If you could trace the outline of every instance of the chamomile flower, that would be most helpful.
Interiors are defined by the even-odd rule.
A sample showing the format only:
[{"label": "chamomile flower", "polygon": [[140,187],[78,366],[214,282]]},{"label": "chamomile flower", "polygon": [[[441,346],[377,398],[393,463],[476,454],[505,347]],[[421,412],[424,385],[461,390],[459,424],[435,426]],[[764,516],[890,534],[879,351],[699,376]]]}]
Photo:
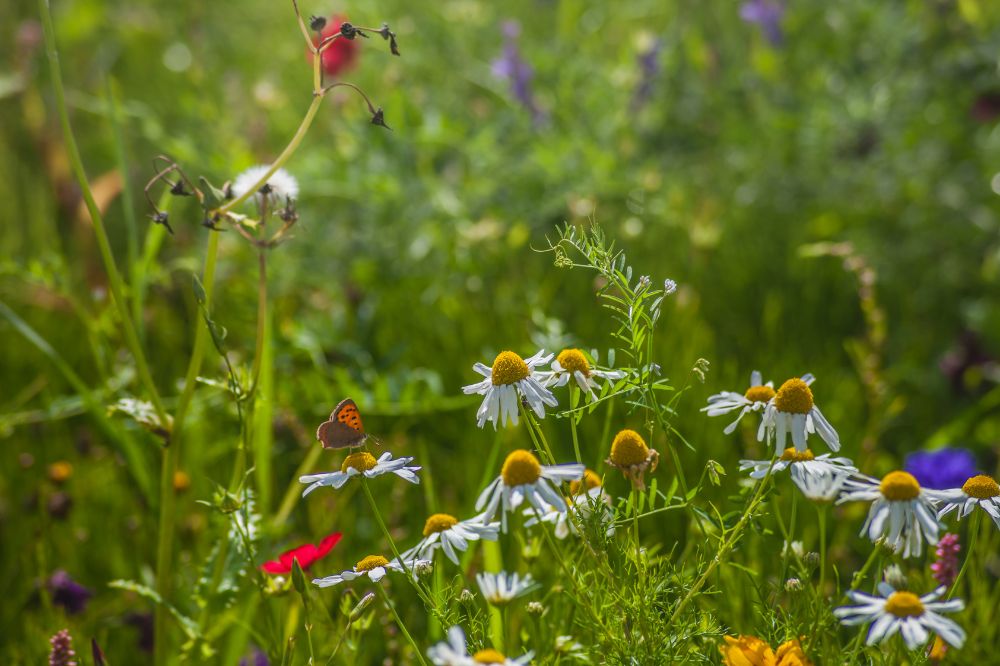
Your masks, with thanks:
[{"label": "chamomile flower", "polygon": [[516,573],[510,574],[503,571],[497,573],[480,573],[475,576],[479,587],[486,601],[495,606],[505,606],[516,599],[526,595],[540,587],[528,573],[522,577]]},{"label": "chamomile flower", "polygon": [[656,470],[659,457],[658,452],[649,448],[640,434],[633,430],[625,429],[618,432],[612,443],[610,457],[604,462],[619,470],[640,490],[644,489],[644,475],[647,469],[651,472]]},{"label": "chamomile flower", "polygon": [[416,473],[421,467],[408,465],[413,461],[413,457],[405,457],[393,459],[391,452],[385,452],[376,460],[369,452],[361,451],[350,454],[346,457],[340,471],[300,476],[300,483],[310,484],[303,493],[303,497],[321,486],[329,486],[335,489],[339,489],[353,477],[360,476],[367,478],[373,478],[388,473],[392,473],[414,484],[419,484],[419,478]]},{"label": "chamomile flower", "polygon": [[448,630],[447,641],[442,642],[428,648],[427,655],[436,666],[477,666],[485,664],[493,664],[505,666],[523,666],[529,664],[534,655],[533,651],[515,659],[508,658],[498,651],[491,649],[485,649],[470,655],[466,643],[465,635],[461,627],[456,625]]},{"label": "chamomile flower", "polygon": [[497,541],[500,523],[483,521],[480,515],[462,522],[450,514],[436,513],[427,518],[423,532],[424,538],[415,546],[401,555],[404,561],[413,558],[431,558],[436,550],[441,549],[450,560],[457,565],[459,562],[456,551],[467,551],[470,541],[483,540]]},{"label": "chamomile flower", "polygon": [[953,489],[938,492],[942,505],[937,516],[941,518],[957,509],[956,516],[960,520],[971,513],[977,505],[986,512],[1000,529],[1000,486],[992,477],[985,475],[977,475],[968,479],[960,489]]},{"label": "chamomile flower", "polygon": [[724,434],[731,434],[735,429],[742,418],[749,412],[762,412],[775,395],[775,391],[772,382],[763,383],[762,374],[755,369],[751,374],[749,388],[743,393],[724,391],[713,395],[708,398],[708,405],[700,410],[712,417],[727,414],[739,410],[737,417],[724,430]]},{"label": "chamomile flower", "polygon": [[[259,187],[254,194],[254,200],[260,208],[266,204],[270,206],[283,206],[297,199],[299,190],[297,181],[293,176],[283,169],[279,169],[270,176],[265,184]],[[259,165],[250,168],[238,175],[232,184],[231,189],[234,196],[238,198],[245,196],[250,190],[267,172],[271,168],[267,165]]]},{"label": "chamomile flower", "polygon": [[813,394],[810,386],[815,378],[808,374],[800,378],[789,379],[781,385],[764,410],[764,415],[758,431],[758,440],[774,437],[777,456],[785,448],[786,436],[790,434],[795,448],[803,452],[807,447],[807,439],[810,434],[818,434],[834,452],[840,449],[839,436],[815,404]]},{"label": "chamomile flower", "polygon": [[858,472],[850,459],[843,457],[831,458],[829,453],[815,456],[809,448],[799,452],[796,448],[787,448],[778,459],[774,461],[773,468],[770,460],[740,460],[740,471],[752,469],[749,476],[754,479],[761,479],[767,476],[769,469],[773,474],[788,469],[793,481],[808,499],[815,500],[829,501],[834,498],[845,480]]},{"label": "chamomile flower", "polygon": [[525,360],[513,351],[503,351],[496,356],[492,368],[477,362],[473,369],[485,377],[483,381],[463,387],[463,393],[484,395],[484,399],[477,413],[477,424],[481,429],[488,420],[495,425],[518,424],[519,395],[540,418],[544,418],[546,405],[553,407],[558,405],[556,398],[542,383],[544,377],[534,368],[549,362],[553,357],[541,350]]},{"label": "chamomile flower", "polygon": [[597,399],[596,389],[600,389],[600,385],[595,379],[601,379],[613,381],[624,378],[626,373],[622,371],[612,370],[601,370],[593,367],[580,349],[566,349],[559,353],[551,365],[551,372],[539,373],[544,377],[545,387],[556,386],[561,387],[567,385],[572,378],[580,388],[592,401]]},{"label": "chamomile flower", "polygon": [[430,563],[426,560],[416,559],[404,562],[397,559],[390,561],[379,555],[370,555],[361,560],[351,569],[338,574],[312,580],[315,585],[322,588],[334,586],[344,582],[348,582],[363,577],[367,577],[373,582],[379,582],[389,570],[401,573],[411,572],[417,567]]},{"label": "chamomile flower", "polygon": [[844,491],[838,500],[838,504],[850,501],[866,501],[873,502],[860,534],[866,535],[874,542],[883,536],[887,546],[897,551],[902,550],[902,558],[921,555],[923,540],[932,545],[937,543],[940,524],[935,515],[933,500],[937,498],[936,491],[923,490],[912,475],[903,471],[894,471],[885,475],[881,480],[862,476],[844,481]]},{"label": "chamomile flower", "polygon": [[584,465],[574,463],[555,465],[541,465],[537,458],[527,450],[519,449],[510,453],[505,460],[500,475],[483,490],[476,502],[476,510],[481,511],[483,521],[490,521],[500,509],[502,530],[506,533],[507,523],[507,514],[526,500],[540,512],[544,512],[549,504],[562,511],[568,510],[566,504],[557,487],[557,483],[582,478],[585,469]]},{"label": "chamomile flower", "polygon": [[848,591],[848,597],[859,605],[834,609],[834,614],[844,625],[855,625],[871,623],[866,643],[871,646],[880,643],[898,632],[902,636],[909,650],[914,650],[924,644],[935,634],[954,647],[960,648],[965,640],[965,633],[957,623],[940,615],[946,612],[958,612],[964,609],[964,602],[958,599],[937,601],[946,591],[945,587],[938,587],[934,592],[920,597],[908,591],[896,591],[888,584],[883,582],[878,585],[879,597],[856,591]]}]

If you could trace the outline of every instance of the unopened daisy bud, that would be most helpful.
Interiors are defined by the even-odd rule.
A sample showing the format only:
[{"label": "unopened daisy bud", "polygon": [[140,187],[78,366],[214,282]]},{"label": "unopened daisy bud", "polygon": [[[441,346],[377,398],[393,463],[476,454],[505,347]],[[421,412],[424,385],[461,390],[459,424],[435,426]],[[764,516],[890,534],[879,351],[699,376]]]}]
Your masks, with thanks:
[{"label": "unopened daisy bud", "polygon": [[820,557],[819,553],[811,551],[805,554],[803,558],[804,563],[811,568],[814,568],[819,565],[820,561]]},{"label": "unopened daisy bud", "polygon": [[535,615],[540,616],[544,613],[545,609],[542,603],[536,601],[532,601],[527,604],[525,608],[526,612],[531,615]]},{"label": "unopened daisy bud", "polygon": [[612,443],[610,456],[605,462],[618,469],[632,482],[634,487],[640,490],[644,490],[644,475],[647,469],[655,471],[659,459],[658,452],[649,448],[640,434],[633,430],[625,429],[617,434]]},{"label": "unopened daisy bud", "polygon": [[799,578],[790,578],[785,581],[784,588],[786,592],[797,592],[802,590],[802,584]]},{"label": "unopened daisy bud", "polygon": [[474,602],[475,598],[475,594],[469,589],[465,588],[460,593],[458,599],[460,603],[466,604],[470,604]]},{"label": "unopened daisy bud", "polygon": [[413,569],[415,575],[419,577],[425,577],[430,575],[433,571],[433,563],[428,560],[419,560],[414,564]]},{"label": "unopened daisy bud", "polygon": [[369,592],[359,600],[359,601],[352,609],[349,616],[349,623],[354,623],[363,615],[367,608],[371,605],[375,598],[375,593]]},{"label": "unopened daisy bud", "polygon": [[897,590],[901,589],[904,590],[908,588],[908,581],[900,566],[896,564],[892,564],[884,569],[883,576],[885,581]]}]

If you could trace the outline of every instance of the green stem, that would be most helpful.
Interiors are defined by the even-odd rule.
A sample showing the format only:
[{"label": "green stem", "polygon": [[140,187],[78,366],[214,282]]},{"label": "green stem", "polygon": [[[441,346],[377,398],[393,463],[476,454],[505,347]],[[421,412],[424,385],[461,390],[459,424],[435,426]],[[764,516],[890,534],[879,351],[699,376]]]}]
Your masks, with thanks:
[{"label": "green stem", "polygon": [[739,521],[730,532],[730,536],[720,547],[713,559],[706,568],[699,579],[690,588],[669,619],[668,625],[672,625],[697,594],[714,571],[721,563],[726,554],[733,548],[763,497],[764,490],[771,477],[771,471],[777,458],[772,458],[771,465],[766,476],[758,482],[755,492],[750,501],[746,510]]},{"label": "green stem", "polygon": [[115,307],[121,320],[125,341],[134,359],[140,380],[144,386],[162,427],[169,431],[170,423],[160,395],[155,385],[139,340],[126,298],[124,285],[113,255],[103,219],[92,193],[70,123],[51,14],[48,0],[39,0],[39,5],[57,110],[71,168],[80,187],[83,198],[91,218]]},{"label": "green stem", "polygon": [[820,579],[819,588],[821,596],[825,597],[826,552],[826,541],[827,537],[826,530],[826,504],[820,503],[816,503],[818,515],[818,527],[820,534]]},{"label": "green stem", "polygon": [[[163,449],[160,482],[160,495],[157,549],[157,592],[163,600],[169,599],[171,589],[173,538],[175,530],[176,496],[173,486],[173,481],[180,456],[185,421],[197,384],[208,336],[208,329],[203,317],[196,316],[195,338],[182,392],[178,400],[171,444]],[[209,236],[202,281],[205,295],[205,311],[211,308],[220,234],[212,232]],[[154,618],[154,659],[157,664],[165,664],[167,653],[167,623],[171,621],[169,613],[164,604],[157,604]]]},{"label": "green stem", "polygon": [[[571,414],[570,417],[571,432],[576,462],[581,463],[583,462],[580,449],[577,428],[577,414]],[[573,386],[572,380],[569,385],[570,401],[571,408],[575,408],[581,396],[582,391],[577,387]]]},{"label": "green stem", "polygon": [[257,330],[255,349],[251,372],[251,386],[246,396],[248,400],[253,397],[257,387],[264,353],[265,342],[267,327],[268,303],[267,284],[267,250],[259,247],[258,258],[258,297]]},{"label": "green stem", "polygon": [[872,549],[871,553],[862,568],[852,577],[850,587],[852,590],[857,589],[869,570],[876,560],[879,554],[880,547],[876,545]]},{"label": "green stem", "polygon": [[980,530],[980,523],[982,519],[982,511],[977,511],[970,522],[969,529],[969,540],[964,561],[950,589],[946,599],[951,599],[957,591],[968,567],[973,557],[973,549],[975,548]]},{"label": "green stem", "polygon": [[392,615],[395,622],[406,639],[413,649],[416,656],[420,663],[426,666],[426,662],[420,649],[410,634],[381,585],[376,584],[376,588],[379,592],[386,606]]}]

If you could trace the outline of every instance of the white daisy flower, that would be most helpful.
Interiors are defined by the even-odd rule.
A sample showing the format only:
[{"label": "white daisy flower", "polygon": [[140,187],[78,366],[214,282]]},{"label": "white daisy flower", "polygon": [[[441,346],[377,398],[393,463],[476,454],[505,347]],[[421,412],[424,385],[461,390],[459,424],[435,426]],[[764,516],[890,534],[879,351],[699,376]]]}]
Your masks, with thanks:
[{"label": "white daisy flower", "polygon": [[883,582],[878,585],[879,597],[856,591],[848,591],[848,597],[860,605],[837,608],[833,612],[844,625],[854,625],[872,623],[868,633],[866,645],[875,645],[889,638],[897,632],[901,634],[908,649],[914,650],[923,645],[935,634],[954,647],[959,648],[964,644],[966,634],[958,624],[940,614],[946,612],[958,612],[964,609],[963,600],[936,601],[947,591],[944,586],[937,588],[934,592],[920,597],[908,591],[896,591],[888,584]]},{"label": "white daisy flower", "polygon": [[807,447],[806,442],[809,434],[818,434],[834,452],[840,449],[839,436],[815,404],[810,386],[814,379],[811,375],[806,375],[801,378],[792,378],[782,384],[764,410],[764,415],[758,431],[758,441],[774,437],[777,456],[785,447],[786,435],[790,434],[795,448],[803,452]]},{"label": "white daisy flower", "polygon": [[613,381],[625,378],[626,372],[617,370],[602,370],[592,367],[583,352],[578,349],[564,349],[552,363],[550,372],[540,372],[546,387],[555,386],[561,387],[567,385],[572,379],[591,400],[596,400],[598,396],[594,389],[600,389],[600,385],[595,378]]},{"label": "white daisy flower", "polygon": [[938,518],[942,518],[946,515],[957,509],[956,517],[960,520],[971,513],[977,505],[986,512],[1000,529],[1000,485],[992,478],[986,475],[978,475],[968,479],[960,489],[954,489],[939,491],[938,495],[943,506],[938,513]]},{"label": "white daisy flower", "polygon": [[561,511],[549,504],[547,511],[536,513],[533,507],[525,508],[523,515],[529,519],[524,522],[525,527],[530,527],[542,522],[554,524],[553,534],[561,541],[571,534],[576,535],[578,531],[573,515],[578,516],[577,520],[587,521],[596,509],[601,513],[602,523],[609,523],[606,534],[611,537],[614,533],[614,525],[610,524],[612,519],[611,498],[602,490],[600,477],[592,470],[586,469],[583,478],[570,482],[570,491],[572,498],[568,511]]},{"label": "white daisy flower", "polygon": [[[285,206],[288,202],[297,200],[299,190],[297,181],[293,176],[283,169],[279,169],[270,176],[264,186],[258,188],[253,197],[259,207],[263,207],[266,199],[269,206]],[[271,167],[267,165],[259,165],[250,168],[241,173],[232,183],[231,190],[235,198],[240,198],[247,194],[260,180]]]},{"label": "white daisy flower", "polygon": [[[735,420],[724,428],[724,434],[731,434],[736,428],[743,416],[750,412],[762,412],[770,401],[774,398],[775,392],[772,381],[763,384],[762,374],[755,369],[751,374],[749,387],[743,394],[731,391],[723,391],[708,397],[708,405],[701,410],[711,417],[728,414],[736,410],[740,410]],[[803,379],[811,379],[811,375],[806,375]]]},{"label": "white daisy flower", "polygon": [[763,479],[770,469],[773,474],[788,469],[793,481],[808,499],[816,501],[832,501],[846,479],[858,473],[851,460],[845,457],[832,458],[828,453],[815,456],[809,448],[799,452],[796,448],[787,448],[771,467],[771,460],[740,460],[740,471],[751,469],[750,477],[754,479]]},{"label": "white daisy flower", "polygon": [[496,356],[492,368],[477,362],[473,369],[485,377],[483,381],[463,387],[463,393],[484,395],[484,399],[477,413],[477,424],[481,429],[488,420],[495,425],[518,424],[519,394],[540,418],[544,418],[546,405],[556,407],[558,403],[554,395],[541,383],[544,378],[535,368],[552,360],[552,354],[546,355],[543,349],[525,360],[512,351],[503,351]]},{"label": "white daisy flower", "polygon": [[469,546],[468,542],[482,539],[492,541],[497,541],[500,526],[500,522],[485,522],[480,515],[462,522],[450,514],[438,513],[432,515],[426,520],[423,532],[424,538],[415,546],[400,555],[405,560],[417,557],[431,559],[435,551],[440,548],[451,561],[457,565],[459,561],[456,551],[466,551]]},{"label": "white daisy flower", "polygon": [[575,463],[543,466],[531,452],[519,448],[508,455],[502,467],[501,474],[483,490],[476,502],[476,511],[481,511],[484,522],[492,519],[500,509],[502,530],[506,533],[508,513],[518,507],[525,499],[540,512],[544,512],[549,504],[560,510],[567,511],[567,506],[557,487],[558,483],[582,478],[585,469],[584,465]]},{"label": "white daisy flower", "polygon": [[509,574],[502,571],[496,574],[488,573],[480,573],[476,575],[476,580],[485,599],[494,606],[503,606],[539,588],[539,584],[534,581],[529,573],[521,577],[518,573]]},{"label": "white daisy flower", "polygon": [[312,580],[315,585],[322,588],[334,586],[344,582],[348,582],[366,576],[373,582],[377,582],[383,578],[389,570],[401,573],[412,572],[414,568],[426,564],[431,564],[426,560],[416,559],[402,562],[398,559],[390,561],[379,555],[370,555],[357,563],[353,569],[338,574]]},{"label": "white daisy flower", "polygon": [[529,664],[534,655],[533,651],[515,659],[508,658],[498,651],[491,649],[485,649],[469,655],[464,632],[458,625],[449,628],[447,641],[442,642],[428,648],[427,655],[436,666],[480,666],[484,664],[495,664],[505,666],[523,666]]},{"label": "white daisy flower", "polygon": [[860,534],[866,535],[874,542],[883,536],[887,546],[897,551],[902,550],[902,558],[921,555],[923,539],[932,545],[937,543],[940,524],[936,517],[933,502],[938,496],[937,492],[923,489],[912,475],[904,471],[894,471],[885,475],[881,481],[867,476],[861,476],[844,481],[844,492],[838,500],[838,504],[850,501],[870,501],[872,505]]},{"label": "white daisy flower", "polygon": [[310,485],[303,492],[303,496],[322,486],[329,486],[335,489],[339,489],[352,478],[362,475],[366,478],[372,478],[388,473],[392,473],[414,484],[419,484],[419,478],[416,473],[421,467],[408,465],[413,461],[414,457],[404,457],[393,459],[391,452],[384,452],[377,460],[368,452],[363,451],[349,454],[343,462],[341,471],[300,476],[299,481]]}]

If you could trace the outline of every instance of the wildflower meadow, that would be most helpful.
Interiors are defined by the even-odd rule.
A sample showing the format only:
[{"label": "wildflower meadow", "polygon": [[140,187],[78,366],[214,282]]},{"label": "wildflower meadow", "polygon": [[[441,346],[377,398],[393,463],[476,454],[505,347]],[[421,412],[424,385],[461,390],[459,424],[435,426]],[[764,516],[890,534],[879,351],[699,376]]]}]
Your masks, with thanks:
[{"label": "wildflower meadow", "polygon": [[1000,440],[1000,4],[979,0],[665,2],[556,0],[307,3],[301,0],[231,3],[26,0],[0,8],[0,221],[0,471],[0,660],[9,664],[236,664],[247,666],[309,664],[723,664],[727,666],[999,664]]}]

